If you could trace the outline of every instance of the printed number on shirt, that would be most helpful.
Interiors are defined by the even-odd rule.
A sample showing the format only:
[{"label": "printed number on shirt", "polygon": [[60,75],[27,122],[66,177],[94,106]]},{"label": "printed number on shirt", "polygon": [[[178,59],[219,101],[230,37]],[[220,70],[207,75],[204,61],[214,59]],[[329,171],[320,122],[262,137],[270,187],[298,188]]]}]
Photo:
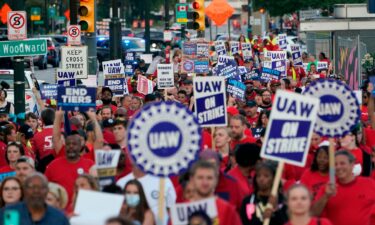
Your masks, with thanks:
[{"label": "printed number on shirt", "polygon": [[52,147],[52,136],[46,136],[44,142],[44,149],[51,149]]}]

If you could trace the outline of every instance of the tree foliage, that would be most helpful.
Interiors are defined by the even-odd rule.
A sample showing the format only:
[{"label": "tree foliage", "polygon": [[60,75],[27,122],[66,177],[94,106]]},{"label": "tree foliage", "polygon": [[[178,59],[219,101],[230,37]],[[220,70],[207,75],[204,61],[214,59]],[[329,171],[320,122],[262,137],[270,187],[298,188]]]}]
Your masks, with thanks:
[{"label": "tree foliage", "polygon": [[316,9],[327,9],[330,11],[332,11],[334,4],[357,3],[363,3],[367,0],[253,0],[253,10],[257,10],[261,8],[265,8],[269,12],[271,16],[281,16],[287,14],[293,13],[298,11],[311,8]]}]

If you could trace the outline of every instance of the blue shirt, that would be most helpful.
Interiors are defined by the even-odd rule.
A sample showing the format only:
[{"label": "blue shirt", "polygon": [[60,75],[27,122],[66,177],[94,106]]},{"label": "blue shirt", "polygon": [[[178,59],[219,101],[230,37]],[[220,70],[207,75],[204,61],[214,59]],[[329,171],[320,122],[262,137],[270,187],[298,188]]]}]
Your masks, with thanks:
[{"label": "blue shirt", "polygon": [[46,211],[44,215],[41,220],[37,221],[33,221],[26,205],[24,202],[14,204],[6,207],[0,211],[0,225],[4,225],[4,214],[5,210],[9,209],[10,210],[15,210],[19,212],[19,219],[20,225],[68,225],[70,224],[68,220],[64,214],[60,211],[59,210],[48,205],[47,206]]}]

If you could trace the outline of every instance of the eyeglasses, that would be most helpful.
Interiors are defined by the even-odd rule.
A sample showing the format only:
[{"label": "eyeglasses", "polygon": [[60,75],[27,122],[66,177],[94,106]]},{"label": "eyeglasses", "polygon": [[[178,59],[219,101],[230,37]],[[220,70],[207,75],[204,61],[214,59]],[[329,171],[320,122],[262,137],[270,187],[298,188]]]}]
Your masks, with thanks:
[{"label": "eyeglasses", "polygon": [[3,190],[4,191],[6,192],[11,191],[16,191],[20,189],[20,187],[4,187]]}]

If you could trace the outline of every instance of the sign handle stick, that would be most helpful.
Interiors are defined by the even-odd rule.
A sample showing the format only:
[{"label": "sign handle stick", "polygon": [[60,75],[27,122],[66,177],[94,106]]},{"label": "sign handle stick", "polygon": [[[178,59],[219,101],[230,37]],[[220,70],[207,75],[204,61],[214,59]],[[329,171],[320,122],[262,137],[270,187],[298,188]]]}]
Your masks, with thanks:
[{"label": "sign handle stick", "polygon": [[[278,196],[277,194],[281,178],[284,166],[284,162],[279,162],[278,165],[275,177],[273,183],[271,194],[273,196]],[[268,218],[264,220],[263,225],[269,225],[270,221]],[[271,208],[273,207],[269,202],[267,205],[267,208]]]},{"label": "sign handle stick", "polygon": [[215,152],[216,148],[214,138],[215,127],[211,127],[211,134],[212,146],[212,150],[214,150]]},{"label": "sign handle stick", "polygon": [[160,178],[159,187],[160,193],[159,191],[158,204],[158,214],[157,225],[162,225],[164,221],[164,200],[165,178]]},{"label": "sign handle stick", "polygon": [[335,153],[334,138],[329,138],[329,172],[330,184],[334,184],[335,182]]}]

